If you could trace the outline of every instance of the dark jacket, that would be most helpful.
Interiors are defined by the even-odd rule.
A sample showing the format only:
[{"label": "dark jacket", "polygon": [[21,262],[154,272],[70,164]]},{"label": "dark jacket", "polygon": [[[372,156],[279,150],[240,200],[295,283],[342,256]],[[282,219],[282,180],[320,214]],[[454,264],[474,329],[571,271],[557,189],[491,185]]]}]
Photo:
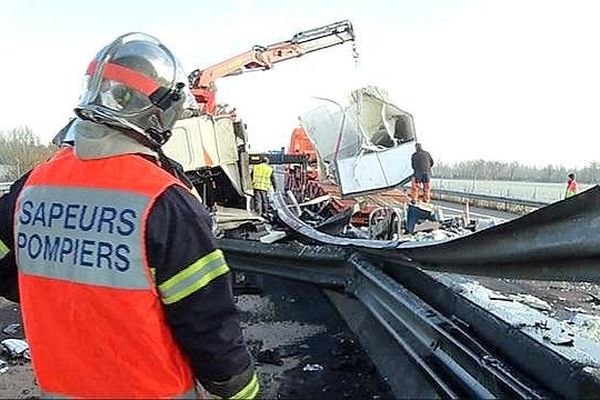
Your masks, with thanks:
[{"label": "dark jacket", "polygon": [[[181,348],[188,357],[196,378],[212,393],[222,397],[230,397],[245,387],[255,374],[241,331],[238,312],[233,300],[230,272],[211,280],[209,284],[178,301],[164,306],[166,320]],[[216,246],[211,230],[211,218],[206,208],[188,191],[182,187],[172,186],[159,196],[150,211],[147,224],[146,241],[148,264],[155,267],[155,283],[157,287],[176,275],[207,254],[215,250]],[[10,192],[0,198],[0,239],[9,250],[14,249],[13,228],[15,202],[28,177],[27,173],[12,185]],[[0,295],[17,302],[17,269],[13,251],[9,251],[0,261]]]},{"label": "dark jacket", "polygon": [[431,176],[431,167],[435,164],[432,158],[428,152],[423,150],[417,150],[412,156],[412,167],[415,175],[424,175]]}]

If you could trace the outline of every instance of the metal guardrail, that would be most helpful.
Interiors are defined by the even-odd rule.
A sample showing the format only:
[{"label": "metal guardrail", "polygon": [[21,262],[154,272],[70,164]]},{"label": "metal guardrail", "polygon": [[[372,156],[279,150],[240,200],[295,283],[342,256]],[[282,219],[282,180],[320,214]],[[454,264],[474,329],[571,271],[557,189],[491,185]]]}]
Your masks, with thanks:
[{"label": "metal guardrail", "polygon": [[464,192],[451,190],[441,189],[436,189],[431,192],[436,193],[455,196],[460,196],[464,198],[468,198],[476,200],[482,200],[498,202],[502,202],[508,204],[520,205],[535,208],[540,208],[552,204],[548,202],[544,202],[522,199],[518,199],[500,196],[488,195]]},{"label": "metal guardrail", "polygon": [[462,204],[467,202],[472,206],[486,209],[495,210],[512,214],[523,215],[544,207],[551,203],[541,202],[521,199],[517,199],[499,196],[468,193],[457,191],[437,189],[432,192],[432,199]]},{"label": "metal guardrail", "polygon": [[[288,244],[270,244],[232,239],[219,239],[219,246],[224,250],[229,266],[240,271],[263,273],[310,283],[352,295],[364,305],[384,329],[398,347],[402,348],[443,397],[452,398],[472,397],[481,398],[539,398],[547,396],[546,390],[538,383],[532,383],[505,365],[491,352],[450,319],[441,314],[413,293],[384,273],[365,257],[355,252],[335,246]],[[256,261],[260,253],[260,262]]]},{"label": "metal guardrail", "polygon": [[[373,338],[374,332],[368,332],[373,341],[380,343],[392,343],[409,357],[442,397],[530,398],[553,397],[581,398],[597,394],[600,390],[600,379],[588,365],[571,361],[515,327],[465,299],[415,266],[408,263],[402,266],[361,254],[357,249],[337,246],[294,243],[271,244],[235,239],[219,239],[218,243],[225,253],[228,263],[234,270],[266,274],[318,285],[354,297],[377,322],[389,339]],[[384,355],[383,364],[390,362],[389,357]],[[445,310],[445,306],[453,306],[453,310]],[[443,305],[438,304],[431,299],[438,299]]]},{"label": "metal guardrail", "polygon": [[357,271],[357,278],[355,284],[351,285],[351,291],[369,310],[419,366],[425,370],[438,389],[438,392],[449,398],[494,398],[543,398],[542,394],[519,378],[508,369],[493,355],[458,326],[410,291],[359,256],[354,254],[349,260],[349,264]]},{"label": "metal guardrail", "polygon": [[374,255],[380,260],[400,264],[413,262],[428,270],[519,279],[579,281],[600,282],[600,240],[597,233],[600,228],[600,185],[568,199],[553,204],[516,219],[454,239],[426,242],[414,241],[374,240],[356,239],[331,235],[319,231],[298,217],[290,210],[282,193],[275,193],[273,200],[279,220],[296,234],[311,242],[353,249],[360,253]]}]

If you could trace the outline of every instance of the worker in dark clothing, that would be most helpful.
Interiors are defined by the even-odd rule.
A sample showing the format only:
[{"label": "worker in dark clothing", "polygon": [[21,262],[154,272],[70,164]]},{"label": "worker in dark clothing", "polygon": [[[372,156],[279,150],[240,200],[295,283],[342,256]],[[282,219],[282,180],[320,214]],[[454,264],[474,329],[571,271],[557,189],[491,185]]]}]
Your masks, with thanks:
[{"label": "worker in dark clothing", "polygon": [[431,169],[434,164],[434,162],[429,152],[423,150],[421,143],[415,143],[416,151],[412,156],[412,161],[413,175],[411,187],[411,199],[415,201],[419,200],[419,194],[421,184],[423,189],[423,195],[422,200],[428,203],[431,199],[431,191],[430,187],[431,173]]},{"label": "worker in dark clothing", "polygon": [[161,150],[176,120],[195,103],[187,88],[185,74],[173,54],[155,38],[137,33],[124,35],[101,50],[87,68],[87,82],[76,111],[78,118],[72,121],[65,136],[72,138],[75,146],[63,145],[51,159],[35,168],[12,185],[10,192],[0,198],[0,296],[20,301],[34,369],[43,396],[66,398],[204,398],[204,390],[223,398],[256,398],[260,387],[241,332],[238,313],[232,297],[230,270],[212,235],[210,215],[180,178]]}]

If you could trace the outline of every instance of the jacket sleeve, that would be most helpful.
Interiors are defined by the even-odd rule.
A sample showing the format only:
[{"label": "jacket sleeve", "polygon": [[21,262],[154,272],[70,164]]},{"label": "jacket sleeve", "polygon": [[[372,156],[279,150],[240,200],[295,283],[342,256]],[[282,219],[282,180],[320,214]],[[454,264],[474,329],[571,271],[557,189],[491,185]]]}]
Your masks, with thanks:
[{"label": "jacket sleeve", "polygon": [[0,296],[15,302],[19,302],[18,285],[18,274],[15,257],[14,246],[14,212],[17,198],[29,175],[28,173],[12,184],[9,192],[0,197]]},{"label": "jacket sleeve", "polygon": [[231,274],[221,251],[216,246],[211,230],[211,219],[207,209],[184,188],[173,186],[165,191],[157,200],[149,215],[146,239],[150,266],[155,269],[156,284],[164,305],[166,319],[176,339],[189,360],[197,379],[211,393],[220,397],[253,398],[258,394],[259,386],[252,362],[244,341],[240,327],[238,311],[234,303],[231,285]]}]

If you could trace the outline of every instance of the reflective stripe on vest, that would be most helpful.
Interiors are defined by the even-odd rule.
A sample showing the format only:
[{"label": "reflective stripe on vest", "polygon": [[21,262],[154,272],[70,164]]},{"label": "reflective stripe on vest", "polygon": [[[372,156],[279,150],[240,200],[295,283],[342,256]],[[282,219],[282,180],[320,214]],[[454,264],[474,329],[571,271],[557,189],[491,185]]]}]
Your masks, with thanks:
[{"label": "reflective stripe on vest", "polygon": [[255,399],[258,394],[260,388],[258,380],[256,373],[254,373],[249,383],[238,392],[229,398],[234,399]]},{"label": "reflective stripe on vest", "polygon": [[228,272],[229,270],[221,250],[218,249],[201,258],[159,286],[159,288],[164,304],[172,304],[186,297],[204,287],[214,279]]},{"label": "reflective stripe on vest", "polygon": [[4,258],[9,252],[10,254],[10,250],[6,244],[1,240],[0,241],[0,260]]},{"label": "reflective stripe on vest", "polygon": [[34,370],[42,392],[62,397],[147,398],[176,398],[188,394],[194,387],[193,373],[165,321],[162,303],[147,262],[145,233],[149,211],[156,198],[170,186],[180,184],[173,177],[142,157],[130,155],[98,160],[81,161],[74,157],[71,149],[64,149],[57,153],[52,159],[33,170],[19,196],[15,209],[15,256],[19,269],[19,283],[25,330],[30,346]]},{"label": "reflective stripe on vest", "polygon": [[263,190],[268,191],[271,187],[271,176],[273,172],[272,167],[267,164],[263,163],[254,166],[253,169],[252,180],[252,184],[254,189]]}]

